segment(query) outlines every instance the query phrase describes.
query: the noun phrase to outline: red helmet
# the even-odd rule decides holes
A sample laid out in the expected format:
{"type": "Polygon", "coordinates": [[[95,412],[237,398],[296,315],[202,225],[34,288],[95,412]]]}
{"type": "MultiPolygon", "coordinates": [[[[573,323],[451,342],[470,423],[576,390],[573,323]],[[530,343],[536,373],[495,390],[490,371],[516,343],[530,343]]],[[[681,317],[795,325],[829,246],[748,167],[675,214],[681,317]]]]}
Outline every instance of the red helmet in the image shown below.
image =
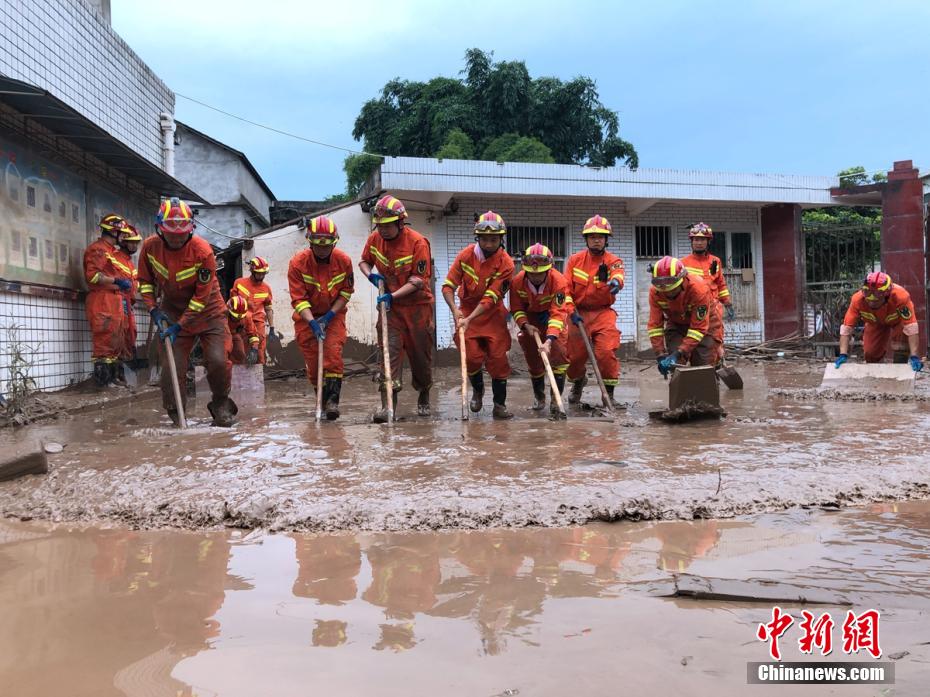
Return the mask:
{"type": "Polygon", "coordinates": [[[175,197],[163,200],[156,217],[156,227],[160,233],[165,234],[191,236],[195,227],[192,212],[188,204],[175,197]]]}
{"type": "Polygon", "coordinates": [[[99,227],[102,233],[107,234],[117,239],[127,229],[128,224],[123,217],[116,214],[108,214],[102,218],[99,223],[99,227]]]}
{"type": "Polygon", "coordinates": [[[317,216],[307,222],[305,235],[307,239],[311,244],[324,245],[335,245],[339,238],[335,222],[330,218],[326,216],[317,216]]]}
{"type": "Polygon", "coordinates": [[[481,215],[476,222],[474,230],[476,235],[500,235],[502,236],[506,234],[506,226],[502,216],[491,210],[489,210],[481,215]]]}
{"type": "Polygon", "coordinates": [[[714,236],[712,228],[703,222],[699,222],[692,226],[689,231],[689,238],[705,238],[712,241],[714,236]]]}
{"type": "Polygon", "coordinates": [[[522,259],[522,267],[525,271],[537,273],[547,271],[552,268],[553,260],[553,255],[550,249],[540,243],[535,243],[526,249],[522,259]]]}
{"type": "Polygon", "coordinates": [[[139,242],[143,239],[135,227],[127,222],[123,230],[120,235],[119,240],[120,243],[127,242],[139,242]]]}
{"type": "Polygon", "coordinates": [[[259,257],[255,257],[248,262],[252,273],[267,273],[270,269],[270,264],[265,258],[259,257]]]}
{"type": "Polygon", "coordinates": [[[889,275],[880,271],[868,273],[863,283],[862,290],[866,300],[873,301],[888,297],[891,293],[893,282],[889,275]]]}
{"type": "Polygon", "coordinates": [[[372,219],[375,225],[380,224],[389,223],[405,219],[408,215],[404,205],[400,200],[390,195],[386,195],[378,200],[373,210],[372,219]]]}
{"type": "Polygon", "coordinates": [[[612,230],[611,225],[607,218],[600,215],[595,215],[587,220],[584,225],[582,232],[582,235],[596,234],[608,235],[608,236],[612,235],[612,230]]]}
{"type": "Polygon", "coordinates": [[[679,259],[669,256],[665,256],[653,265],[651,283],[660,292],[665,293],[673,291],[681,285],[688,272],[679,259]]]}
{"type": "Polygon", "coordinates": [[[244,316],[248,309],[248,304],[241,296],[231,296],[227,303],[227,308],[230,315],[235,319],[240,319],[244,316]]]}

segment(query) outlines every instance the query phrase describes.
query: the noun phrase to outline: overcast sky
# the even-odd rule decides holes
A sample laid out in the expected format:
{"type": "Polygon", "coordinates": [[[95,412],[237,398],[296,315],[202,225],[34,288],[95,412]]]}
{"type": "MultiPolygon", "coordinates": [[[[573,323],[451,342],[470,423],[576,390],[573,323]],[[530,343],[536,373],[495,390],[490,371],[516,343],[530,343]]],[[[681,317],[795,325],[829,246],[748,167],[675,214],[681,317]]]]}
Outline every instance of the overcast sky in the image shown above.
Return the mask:
{"type": "MultiPolygon", "coordinates": [[[[495,60],[525,60],[531,76],[588,76],[596,80],[603,103],[620,113],[622,135],[639,151],[641,167],[826,175],[858,163],[870,170],[888,169],[895,159],[912,159],[925,170],[930,169],[930,0],[786,0],[766,2],[747,0],[664,0],[659,3],[619,2],[615,8],[584,0],[567,3],[478,0],[454,3],[420,0],[408,2],[267,0],[261,3],[224,0],[161,0],[155,3],[112,0],[112,26],[173,90],[258,122],[338,146],[358,148],[350,133],[361,105],[393,77],[422,81],[438,75],[457,77],[468,47],[494,51],[495,60]]],[[[175,117],[246,153],[279,199],[318,199],[344,190],[343,152],[294,140],[229,118],[178,97],[175,117]]]]}

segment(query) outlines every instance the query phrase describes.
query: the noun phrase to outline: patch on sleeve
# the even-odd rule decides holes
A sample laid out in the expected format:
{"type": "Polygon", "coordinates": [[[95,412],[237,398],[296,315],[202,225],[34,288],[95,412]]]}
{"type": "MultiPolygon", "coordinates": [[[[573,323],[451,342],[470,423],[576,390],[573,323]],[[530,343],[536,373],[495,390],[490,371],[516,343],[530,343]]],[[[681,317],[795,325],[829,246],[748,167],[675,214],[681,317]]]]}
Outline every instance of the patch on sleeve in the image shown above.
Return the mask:
{"type": "Polygon", "coordinates": [[[557,306],[560,307],[564,304],[565,300],[565,294],[562,292],[558,292],[555,297],[555,301],[557,306]]]}
{"type": "Polygon", "coordinates": [[[707,316],[708,308],[706,305],[701,305],[696,308],[696,316],[699,321],[703,321],[707,316]]]}
{"type": "Polygon", "coordinates": [[[212,271],[207,268],[201,268],[198,272],[198,278],[199,282],[204,284],[208,283],[211,279],[212,275],[212,271]]]}
{"type": "Polygon", "coordinates": [[[911,319],[912,314],[908,307],[905,305],[899,309],[900,316],[905,320],[911,319]]]}
{"type": "Polygon", "coordinates": [[[420,260],[417,265],[417,275],[425,275],[427,268],[427,264],[426,260],[420,260]]]}
{"type": "Polygon", "coordinates": [[[623,264],[622,261],[617,261],[612,264],[610,268],[613,270],[618,270],[623,268],[623,264]]]}

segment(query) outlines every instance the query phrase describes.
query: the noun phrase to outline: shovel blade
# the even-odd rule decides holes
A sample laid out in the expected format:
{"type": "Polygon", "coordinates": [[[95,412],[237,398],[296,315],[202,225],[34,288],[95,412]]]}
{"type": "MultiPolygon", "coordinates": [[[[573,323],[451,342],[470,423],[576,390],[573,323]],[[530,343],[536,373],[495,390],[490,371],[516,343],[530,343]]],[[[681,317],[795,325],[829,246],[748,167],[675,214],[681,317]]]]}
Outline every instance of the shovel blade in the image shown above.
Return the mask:
{"type": "Polygon", "coordinates": [[[735,368],[728,366],[724,366],[717,369],[716,374],[720,381],[731,390],[742,390],[744,386],[742,378],[735,368]]]}

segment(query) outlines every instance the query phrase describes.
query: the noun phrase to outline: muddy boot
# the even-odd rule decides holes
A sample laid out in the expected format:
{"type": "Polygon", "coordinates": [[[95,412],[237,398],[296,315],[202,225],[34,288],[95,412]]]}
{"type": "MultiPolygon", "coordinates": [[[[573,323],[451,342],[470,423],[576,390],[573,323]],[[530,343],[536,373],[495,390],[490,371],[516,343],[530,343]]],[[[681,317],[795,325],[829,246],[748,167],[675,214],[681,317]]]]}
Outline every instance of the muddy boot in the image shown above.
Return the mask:
{"type": "MultiPolygon", "coordinates": [[[[388,412],[387,395],[386,390],[383,388],[379,390],[381,398],[381,409],[375,412],[373,416],[373,423],[388,423],[388,412]]],[[[397,401],[399,390],[393,390],[393,404],[395,415],[397,408],[397,401]]]]}
{"type": "Polygon", "coordinates": [[[175,427],[180,427],[180,419],[179,414],[176,408],[170,407],[171,408],[166,408],[166,412],[171,420],[175,427]]]}
{"type": "Polygon", "coordinates": [[[608,397],[609,402],[612,407],[621,407],[621,405],[615,400],[614,395],[615,385],[605,385],[608,397]]]}
{"type": "Polygon", "coordinates": [[[103,388],[109,384],[110,380],[110,365],[104,361],[95,361],[93,368],[93,379],[96,387],[103,388]]]}
{"type": "Polygon", "coordinates": [[[196,375],[193,366],[190,365],[185,375],[185,389],[187,397],[196,398],[196,375]]]}
{"type": "Polygon", "coordinates": [[[417,414],[420,416],[430,416],[431,411],[430,402],[430,391],[427,389],[419,392],[417,406],[417,414]]]}
{"type": "Polygon", "coordinates": [[[213,418],[213,425],[221,427],[231,427],[236,421],[235,416],[238,412],[237,406],[233,400],[228,397],[215,399],[208,404],[208,410],[213,418]]]}
{"type": "Polygon", "coordinates": [[[342,378],[326,378],[324,382],[324,391],[323,396],[324,406],[324,410],[327,420],[331,421],[336,420],[340,415],[339,406],[342,378]]]}
{"type": "Polygon", "coordinates": [[[116,363],[111,364],[112,376],[111,382],[120,387],[129,387],[125,377],[125,369],[124,365],[121,361],[116,363]]]}
{"type": "Polygon", "coordinates": [[[482,409],[483,403],[484,388],[483,373],[484,372],[480,371],[468,377],[473,389],[473,394],[469,406],[471,412],[476,413],[482,409]]]}
{"type": "Polygon", "coordinates": [[[568,398],[568,404],[578,404],[581,400],[583,390],[587,382],[586,376],[582,376],[581,378],[572,382],[572,386],[568,398]]]}
{"type": "Polygon", "coordinates": [[[545,387],[546,377],[534,377],[531,378],[534,397],[534,402],[531,408],[535,411],[542,411],[545,407],[545,387]]]}
{"type": "Polygon", "coordinates": [[[507,410],[506,406],[507,386],[507,379],[492,379],[492,385],[493,405],[492,418],[504,420],[512,418],[513,414],[507,410]]]}
{"type": "MultiPolygon", "coordinates": [[[[552,394],[550,404],[550,415],[552,416],[561,417],[562,413],[559,409],[555,397],[554,393],[552,394]]],[[[560,396],[563,392],[566,379],[565,374],[556,374],[554,377],[560,396]]]]}

